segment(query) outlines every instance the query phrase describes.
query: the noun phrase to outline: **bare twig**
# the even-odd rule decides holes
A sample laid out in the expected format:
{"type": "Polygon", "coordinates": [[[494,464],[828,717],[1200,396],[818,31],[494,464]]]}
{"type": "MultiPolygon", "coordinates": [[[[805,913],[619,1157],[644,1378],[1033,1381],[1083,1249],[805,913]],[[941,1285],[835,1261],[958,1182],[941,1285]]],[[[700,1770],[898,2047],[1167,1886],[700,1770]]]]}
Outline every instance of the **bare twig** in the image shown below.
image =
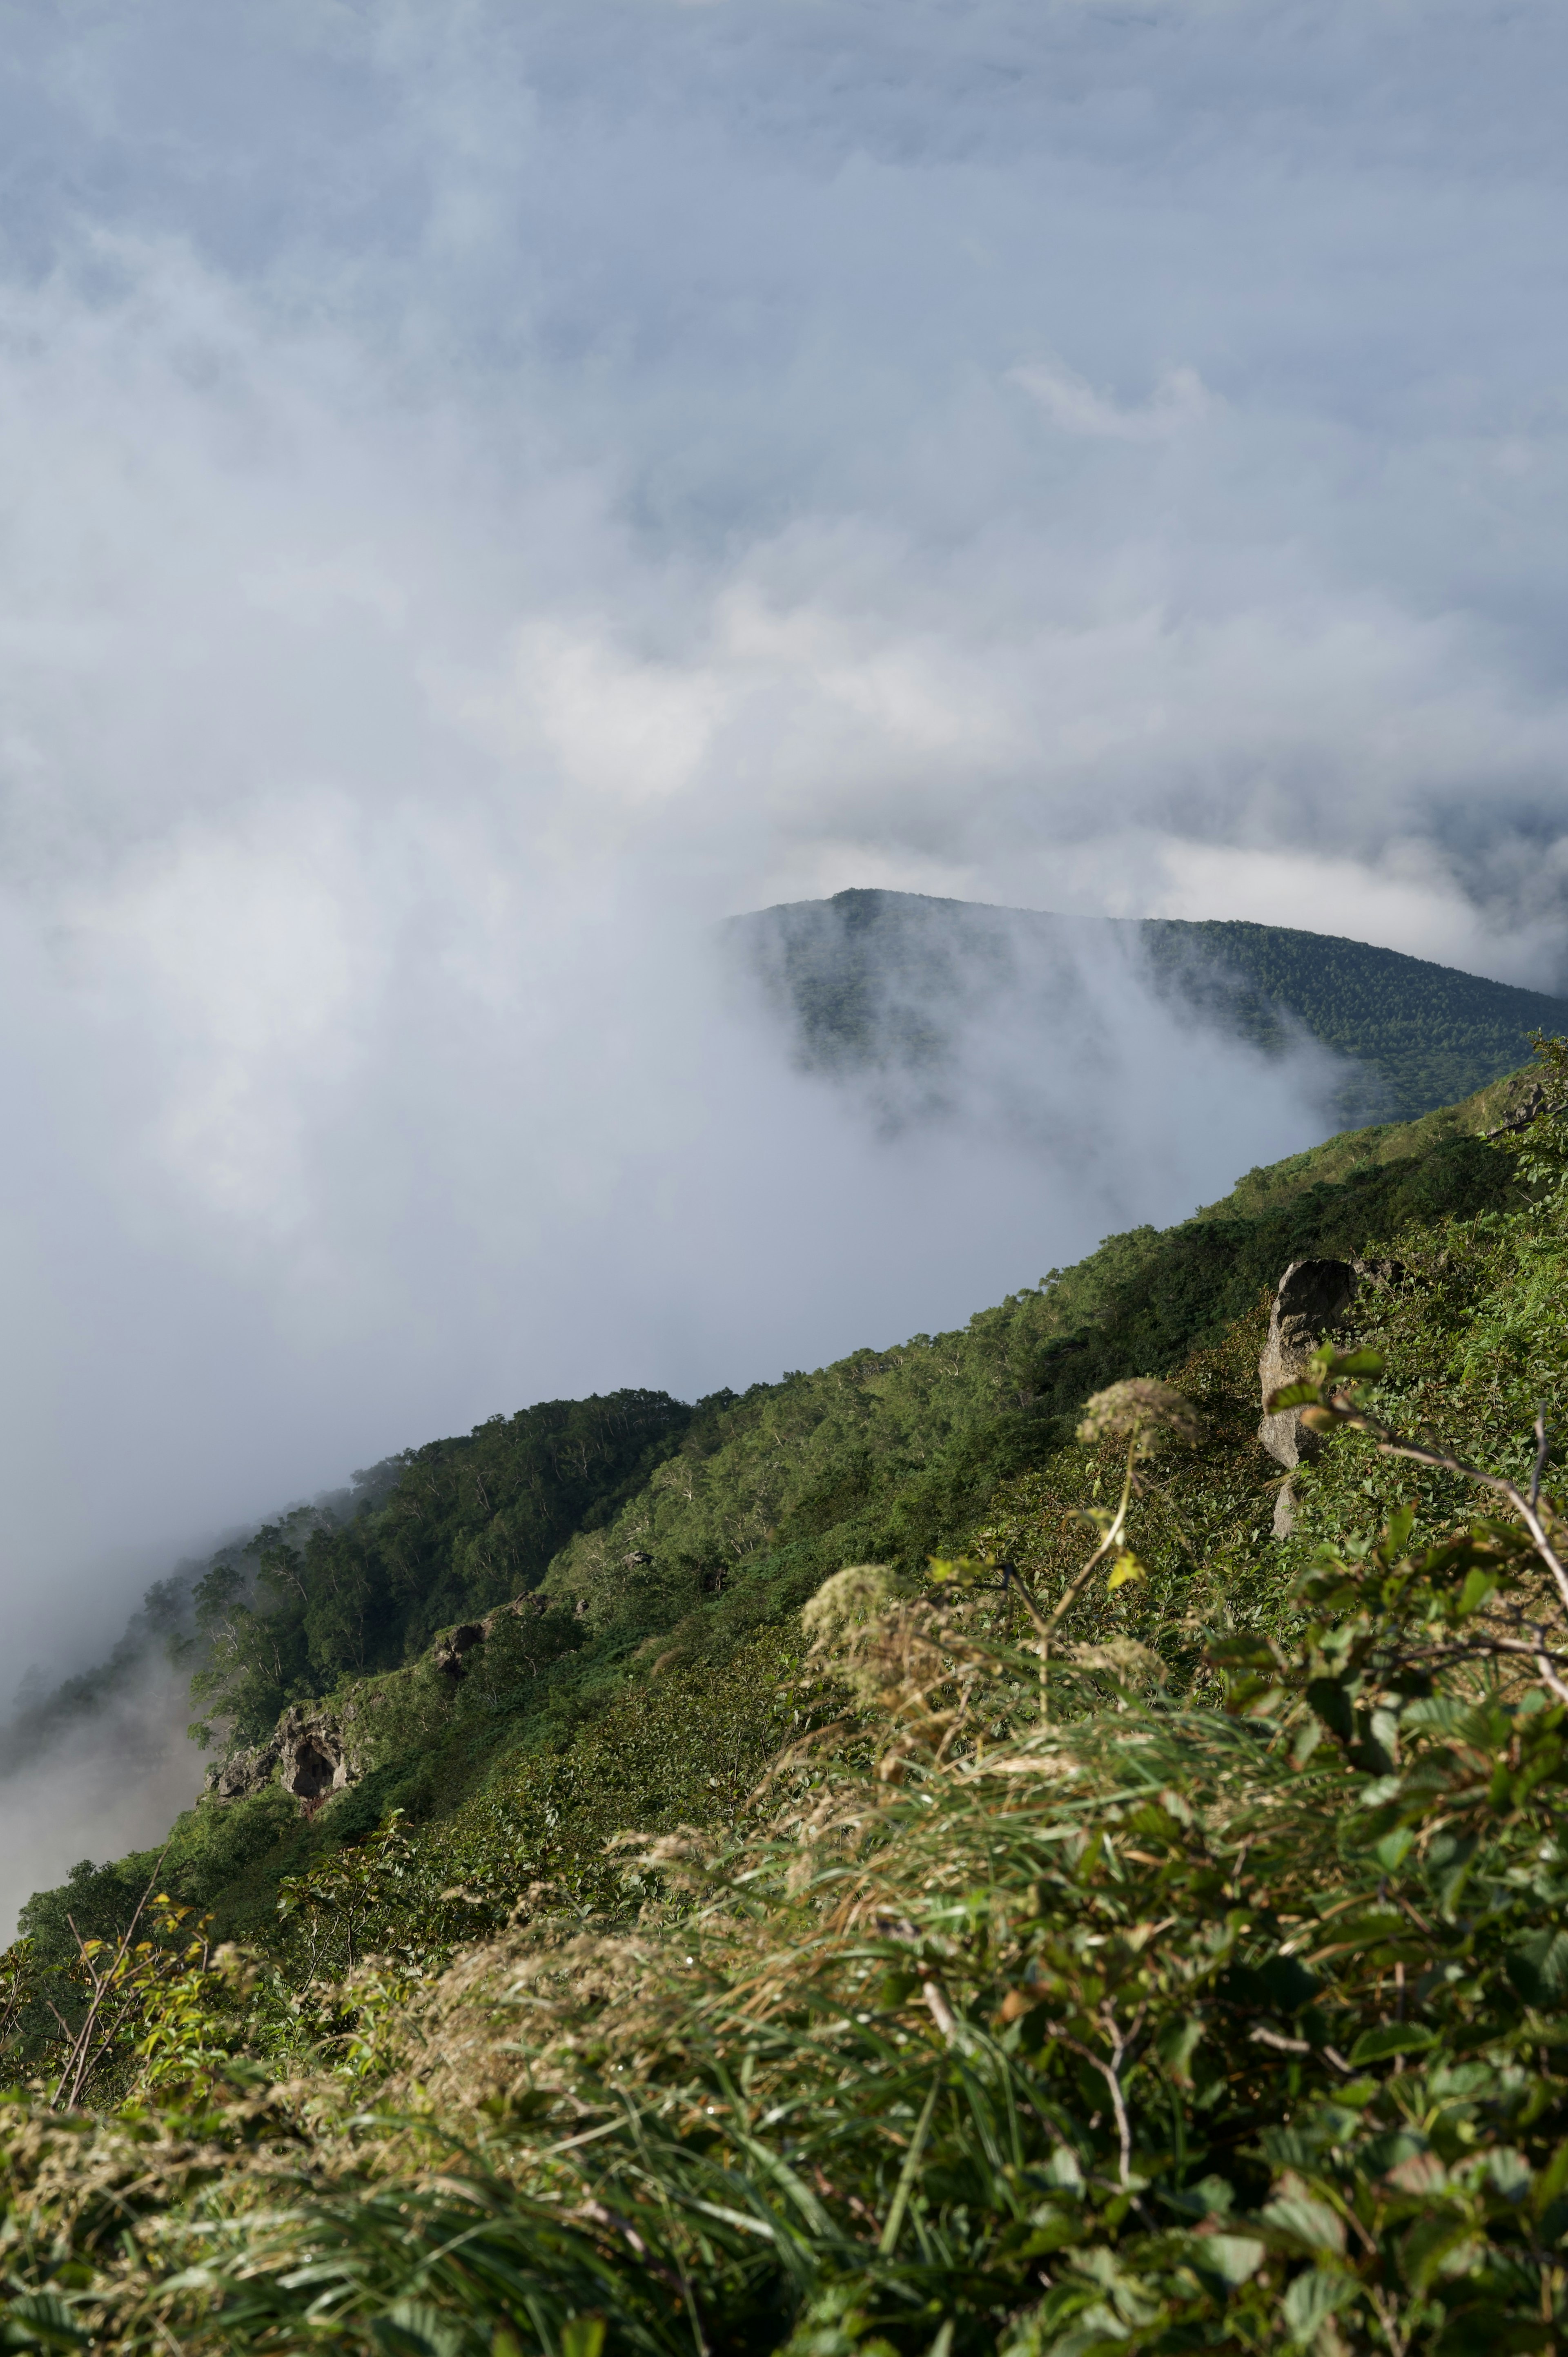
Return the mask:
{"type": "Polygon", "coordinates": [[[1063,1594],[1049,1615],[1042,1617],[1026,1597],[1026,1601],[1040,1639],[1041,1681],[1041,1721],[1047,1724],[1049,1716],[1047,1682],[1050,1644],[1054,1632],[1087,1583],[1096,1567],[1121,1542],[1132,1498],[1141,1429],[1135,1423],[1130,1441],[1124,1477],[1118,1508],[1099,1545],[1063,1594]]]}
{"type": "Polygon", "coordinates": [[[130,1921],[120,1934],[107,1969],[101,1974],[93,1961],[89,1943],[83,1940],[71,1916],[66,1917],[78,1945],[80,1960],[92,1995],[89,2008],[68,2053],[50,2108],[59,2111],[75,2108],[88,2076],[112,2043],[130,2008],[132,1997],[127,1996],[106,2031],[99,2028],[106,2004],[117,1986],[139,1921],[159,1881],[168,1844],[164,1846],[130,1921]]]}
{"type": "Polygon", "coordinates": [[[1552,1540],[1540,1509],[1540,1477],[1544,1469],[1547,1442],[1543,1416],[1536,1420],[1536,1474],[1529,1496],[1511,1480],[1477,1468],[1446,1451],[1401,1440],[1386,1426],[1349,1405],[1343,1394],[1328,1402],[1326,1412],[1338,1424],[1369,1434],[1380,1453],[1458,1475],[1500,1497],[1517,1512],[1554,1585],[1564,1611],[1568,1615],[1568,1573],[1552,1540]]]}

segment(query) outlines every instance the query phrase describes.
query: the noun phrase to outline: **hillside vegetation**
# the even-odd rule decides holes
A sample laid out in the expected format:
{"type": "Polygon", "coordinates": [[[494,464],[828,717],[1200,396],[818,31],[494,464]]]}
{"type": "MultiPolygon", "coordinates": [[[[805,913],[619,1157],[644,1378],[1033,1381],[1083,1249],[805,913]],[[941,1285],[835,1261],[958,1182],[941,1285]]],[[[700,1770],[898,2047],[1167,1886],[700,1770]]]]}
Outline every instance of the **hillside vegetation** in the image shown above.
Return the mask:
{"type": "Polygon", "coordinates": [[[1568,1404],[1568,1131],[1555,1114],[1487,1143],[1520,1092],[1504,1087],[1412,1133],[1380,1128],[1263,1173],[1179,1228],[1122,1237],[968,1325],[686,1410],[641,1395],[554,1408],[416,1453],[350,1520],[252,1548],[203,1692],[249,1738],[263,1711],[258,1640],[275,1620],[285,1698],[356,1716],[362,1773],[322,1805],[271,1785],[189,1811],[163,1855],[90,1867],[35,1902],[5,1966],[5,2033],[20,2077],[7,2131],[11,2345],[414,2352],[790,2350],[794,2357],[902,2352],[1552,2348],[1568,2324],[1568,1870],[1556,1831],[1568,1753],[1568,1589],[1563,1523],[1531,1429],[1568,1404]],[[1270,1536],[1280,1469],[1257,1444],[1258,1361],[1273,1287],[1287,1260],[1325,1253],[1375,1263],[1337,1360],[1331,1344],[1300,1394],[1326,1431],[1323,1455],[1294,1474],[1294,1533],[1270,1536]],[[516,1582],[528,1609],[495,1616],[452,1675],[429,1640],[516,1582]],[[332,1618],[358,1577],[375,1606],[332,1618]]]}
{"type": "Polygon", "coordinates": [[[1568,1021],[1568,1002],[1350,940],[1245,921],[1084,919],[876,890],[846,890],[827,900],[783,905],[731,920],[728,936],[737,956],[760,974],[808,1064],[841,1073],[893,1066],[940,1072],[964,1025],[989,1008],[1010,1026],[1036,1028],[1043,1044],[1082,999],[1081,974],[1116,943],[1147,973],[1160,995],[1227,1033],[1276,1055],[1308,1039],[1339,1060],[1324,1102],[1334,1124],[1410,1120],[1460,1101],[1522,1064],[1534,1030],[1560,1031],[1568,1021]]]}

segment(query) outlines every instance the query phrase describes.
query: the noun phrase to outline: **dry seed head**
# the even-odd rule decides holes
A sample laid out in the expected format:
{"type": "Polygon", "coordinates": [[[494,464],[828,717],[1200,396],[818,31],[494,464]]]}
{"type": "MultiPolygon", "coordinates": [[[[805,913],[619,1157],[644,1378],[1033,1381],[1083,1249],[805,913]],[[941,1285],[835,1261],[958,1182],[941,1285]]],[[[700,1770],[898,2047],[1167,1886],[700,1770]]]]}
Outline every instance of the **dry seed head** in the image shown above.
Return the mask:
{"type": "Polygon", "coordinates": [[[1168,1676],[1168,1666],[1154,1650],[1133,1639],[1119,1635],[1101,1644],[1087,1643],[1069,1645],[1066,1650],[1069,1660],[1077,1667],[1112,1674],[1124,1684],[1163,1684],[1168,1676]]]}
{"type": "Polygon", "coordinates": [[[1187,1446],[1196,1445],[1203,1432],[1202,1419],[1184,1395],[1157,1379],[1144,1377],[1122,1381],[1095,1394],[1089,1402],[1077,1433],[1079,1440],[1090,1444],[1110,1436],[1130,1437],[1153,1448],[1163,1436],[1187,1446]]]}
{"type": "Polygon", "coordinates": [[[886,1602],[889,1591],[886,1569],[879,1565],[859,1565],[844,1568],[825,1580],[801,1610],[801,1624],[806,1634],[819,1643],[827,1641],[847,1625],[875,1617],[886,1602]]]}

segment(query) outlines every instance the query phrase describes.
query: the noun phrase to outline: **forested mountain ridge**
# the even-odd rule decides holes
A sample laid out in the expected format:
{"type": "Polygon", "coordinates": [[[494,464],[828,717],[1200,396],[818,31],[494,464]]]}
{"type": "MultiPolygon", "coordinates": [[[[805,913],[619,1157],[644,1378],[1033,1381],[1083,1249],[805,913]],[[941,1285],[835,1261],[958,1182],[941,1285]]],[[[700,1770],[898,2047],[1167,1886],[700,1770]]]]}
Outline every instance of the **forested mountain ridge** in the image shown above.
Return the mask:
{"type": "Polygon", "coordinates": [[[1076,1000],[1082,968],[1112,948],[1141,963],[1161,996],[1272,1054],[1305,1037],[1346,1063],[1328,1102],[1337,1125],[1409,1120],[1459,1101],[1523,1063],[1532,1031],[1559,1032],[1568,1021],[1568,1002],[1341,937],[1239,921],[1100,919],[1015,909],[890,891],[851,889],[822,901],[785,904],[731,920],[725,934],[734,952],[760,977],[810,1065],[841,1072],[892,1064],[913,1070],[940,1067],[960,1027],[990,1006],[1010,1023],[1038,1025],[1044,1038],[1059,1007],[1076,1000]]]}
{"type": "MultiPolygon", "coordinates": [[[[600,1413],[595,1404],[550,1403],[396,1458],[222,1549],[207,1567],[187,1566],[154,1589],[110,1659],[52,1690],[26,1693],[0,1729],[0,1764],[26,1760],[138,1684],[149,1648],[171,1641],[215,1651],[216,1681],[198,1701],[253,1741],[288,1701],[319,1698],[344,1674],[384,1670],[424,1651],[434,1629],[491,1607],[536,1578],[562,1539],[617,1512],[585,1476],[560,1477],[550,1457],[552,1419],[600,1413]],[[244,1610],[258,1595],[272,1607],[264,1652],[242,1674],[245,1643],[262,1634],[244,1610]],[[299,1587],[296,1566],[317,1560],[322,1585],[299,1587]]],[[[1279,928],[1104,920],[1103,937],[1138,943],[1151,968],[1211,1019],[1265,1047],[1284,1045],[1296,1024],[1356,1066],[1337,1094],[1337,1114],[1348,1121],[1395,1105],[1400,1119],[1349,1132],[1244,1181],[1206,1217],[1249,1211],[1379,1159],[1407,1157],[1459,1133],[1470,1116],[1455,1102],[1522,1061],[1524,1030],[1564,1017],[1561,1003],[1360,944],[1279,928]]],[[[732,921],[731,936],[752,946],[811,1058],[830,1069],[875,1057],[940,1058],[950,1045],[943,1009],[1005,985],[1019,941],[1046,944],[1049,963],[1091,951],[1099,923],[893,893],[854,891],[732,921]]],[[[647,1446],[698,1419],[686,1453],[701,1458],[730,1394],[690,1409],[665,1401],[642,1436],[647,1446]]],[[[1115,1241],[1058,1288],[1049,1320],[1079,1314],[1083,1287],[1137,1253],[1132,1240],[1115,1241]]],[[[675,1548],[710,1579],[727,1559],[724,1534],[692,1524],[675,1548]]],[[[746,1509],[747,1527],[786,1529],[799,1538],[824,1508],[796,1501],[783,1522],[759,1494],[746,1509]]],[[[872,1422],[885,1437],[915,1364],[905,1367],[872,1422]]],[[[789,1444],[802,1469],[832,1455],[830,1417],[816,1443],[789,1444]]],[[[602,1461],[607,1493],[631,1478],[632,1463],[613,1452],[602,1461]]],[[[912,1466],[929,1458],[933,1438],[917,1416],[912,1466]]],[[[819,1421],[811,1395],[796,1397],[785,1419],[819,1421]]],[[[861,1419],[878,1386],[857,1375],[861,1419]]],[[[864,1441],[869,1462],[886,1453],[879,1436],[864,1441]]],[[[1149,1332],[1150,1352],[1174,1346],[1170,1336],[1149,1332]]],[[[1002,1398],[1012,1377],[984,1378],[1002,1398]]]]}
{"type": "MultiPolygon", "coordinates": [[[[942,1336],[926,1336],[687,1407],[651,1393],[543,1405],[393,1458],[347,1519],[306,1509],[222,1555],[197,1592],[212,1653],[195,1681],[199,1704],[228,1748],[256,1744],[286,1706],[355,1711],[362,1780],[306,1820],[280,1786],[228,1809],[207,1801],[175,1832],[172,1879],[228,1933],[264,1922],[282,1879],[365,1833],[389,1806],[436,1826],[515,1747],[558,1746],[661,1659],[719,1663],[787,1616],[844,1561],[882,1560],[908,1577],[980,1526],[1006,1486],[1069,1449],[1079,1404],[1099,1386],[1210,1345],[1249,1310],[1289,1260],[1321,1251],[1351,1253],[1412,1222],[1476,1214],[1507,1194],[1510,1167],[1481,1141],[1523,1091],[1508,1080],[1439,1116],[1342,1137],[1242,1181],[1235,1195],[1167,1231],[1133,1230],[942,1336]],[[434,1668],[433,1640],[524,1590],[542,1609],[484,1646],[459,1684],[434,1668]]],[[[29,1924],[68,1902],[80,1923],[113,1916],[137,1866],[79,1872],[66,1900],[35,1901],[29,1924]]]]}
{"type": "Polygon", "coordinates": [[[607,1648],[710,1610],[727,1593],[723,1617],[771,1616],[844,1547],[914,1564],[950,1537],[953,1517],[976,1512],[994,1480],[1024,1460],[1101,1378],[1174,1359],[1243,1309],[1285,1260],[1327,1237],[1353,1237],[1438,1189],[1457,1209],[1495,1182],[1496,1164],[1474,1142],[1510,1101],[1508,1082],[1408,1131],[1393,1125],[1346,1135],[1240,1181],[1235,1194],[1165,1233],[1147,1228],[1109,1239],[1081,1264],[974,1316],[964,1330],[857,1352],[830,1367],[685,1405],[651,1392],[542,1405],[400,1455],[330,1506],[302,1508],[220,1555],[195,1587],[195,1621],[212,1656],[197,1674],[197,1696],[233,1745],[254,1744],[285,1707],[419,1659],[440,1632],[532,1588],[575,1608],[607,1648]]]}
{"type": "Polygon", "coordinates": [[[1439,2357],[1555,2347],[1568,2330],[1568,1870],[1559,1824],[1568,1770],[1568,1620],[1549,1571],[1566,1527],[1530,1426],[1568,1418],[1568,1048],[1547,1055],[1548,1105],[1505,1082],[1449,1114],[1297,1156],[1169,1232],[1136,1231],[968,1324],[687,1410],[648,1394],[567,1404],[409,1456],[387,1495],[293,1551],[288,1577],[325,1599],[365,1555],[426,1567],[445,1600],[530,1577],[573,1483],[585,1526],[465,1649],[415,1650],[432,1615],[405,1614],[400,1666],[365,1674],[328,1612],[306,1628],[306,1675],[357,1764],[338,1792],[267,1781],[188,1811],[163,1853],[80,1867],[0,1962],[0,2036],[33,2082],[0,2118],[11,2237],[2,2314],[11,2345],[413,2357],[1165,2357],[1176,2348],[1439,2357]],[[1307,1372],[1292,1532],[1273,1537],[1281,1466],[1259,1446],[1259,1353],[1283,1265],[1337,1254],[1355,1317],[1307,1372]],[[1461,1458],[1523,1484],[1476,1502],[1461,1458]]]}
{"type": "Polygon", "coordinates": [[[727,1394],[691,1407],[662,1393],[629,1390],[583,1401],[550,1402],[485,1422],[470,1434],[406,1450],[385,1469],[388,1478],[349,1515],[330,1517],[308,1507],[259,1531],[242,1554],[219,1557],[194,1587],[194,1619],[210,1654],[193,1681],[197,1697],[225,1719],[229,1740],[250,1744],[267,1732],[287,1704],[317,1698],[341,1681],[394,1668],[426,1650],[435,1631],[537,1586],[562,1541],[611,1515],[688,1429],[727,1402],[727,1394]]]}

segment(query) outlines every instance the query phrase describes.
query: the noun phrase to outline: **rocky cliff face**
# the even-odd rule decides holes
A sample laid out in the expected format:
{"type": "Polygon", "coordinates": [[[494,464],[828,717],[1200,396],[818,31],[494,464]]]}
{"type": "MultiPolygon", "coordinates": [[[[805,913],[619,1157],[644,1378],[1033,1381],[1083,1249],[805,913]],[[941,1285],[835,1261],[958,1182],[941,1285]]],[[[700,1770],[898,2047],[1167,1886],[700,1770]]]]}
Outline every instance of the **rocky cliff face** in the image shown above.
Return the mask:
{"type": "Polygon", "coordinates": [[[304,1802],[313,1803],[357,1781],[360,1770],[349,1724],[356,1715],[352,1704],[342,1713],[311,1711],[296,1704],[284,1713],[274,1735],[260,1746],[236,1753],[208,1772],[207,1787],[220,1802],[232,1801],[258,1792],[275,1780],[304,1802]]]}
{"type": "Polygon", "coordinates": [[[1259,1371],[1263,1411],[1258,1436],[1268,1453],[1288,1469],[1316,1454],[1321,1443],[1301,1425],[1298,1410],[1268,1413],[1267,1403],[1273,1392],[1298,1379],[1323,1341],[1337,1334],[1354,1302],[1358,1286],[1358,1270],[1352,1263],[1317,1258],[1291,1263],[1279,1281],[1259,1371]]]}
{"type": "MultiPolygon", "coordinates": [[[[1361,1290],[1397,1283],[1403,1272],[1391,1261],[1312,1259],[1291,1263],[1279,1281],[1259,1372],[1262,1408],[1258,1437],[1268,1453],[1289,1471],[1318,1454],[1322,1441],[1303,1426],[1297,1409],[1269,1413],[1270,1395],[1302,1376],[1316,1350],[1326,1340],[1345,1344],[1354,1340],[1352,1314],[1361,1290]]],[[[1275,1537],[1288,1536],[1294,1526],[1293,1487],[1287,1479],[1277,1494],[1273,1524],[1275,1537]]]]}
{"type": "MultiPolygon", "coordinates": [[[[205,1789],[220,1802],[232,1802],[261,1791],[275,1780],[306,1804],[314,1804],[357,1781],[364,1770],[355,1736],[356,1705],[349,1703],[340,1710],[313,1710],[296,1703],[283,1713],[274,1734],[261,1745],[235,1752],[208,1770],[205,1789]]],[[[526,1612],[542,1614],[550,1609],[550,1598],[532,1591],[492,1611],[480,1620],[461,1625],[436,1641],[429,1655],[435,1668],[455,1684],[465,1676],[465,1657],[485,1642],[503,1618],[526,1612]]]]}

